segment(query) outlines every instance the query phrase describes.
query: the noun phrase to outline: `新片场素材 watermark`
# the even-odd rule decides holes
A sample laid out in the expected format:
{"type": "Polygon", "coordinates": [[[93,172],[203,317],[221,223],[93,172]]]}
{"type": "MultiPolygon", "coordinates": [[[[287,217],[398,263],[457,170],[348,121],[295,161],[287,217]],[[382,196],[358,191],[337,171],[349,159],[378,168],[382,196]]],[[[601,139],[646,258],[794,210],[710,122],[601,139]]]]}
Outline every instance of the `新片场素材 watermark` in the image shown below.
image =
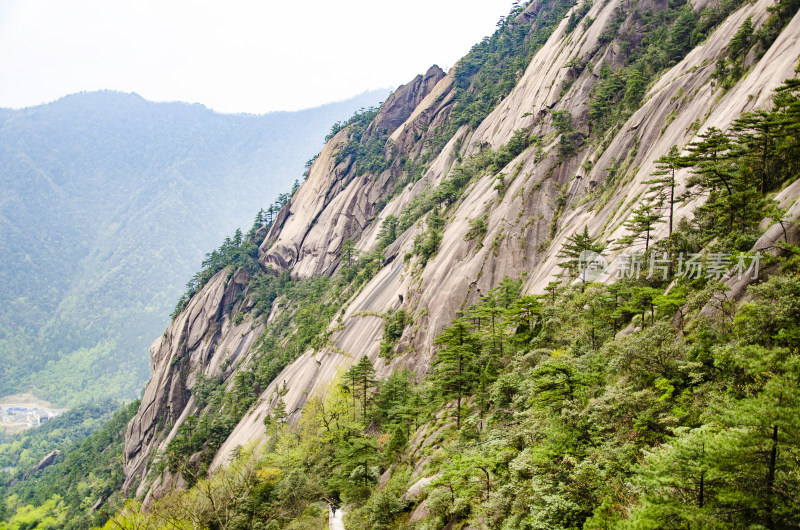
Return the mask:
{"type": "Polygon", "coordinates": [[[624,252],[612,261],[593,251],[585,251],[580,254],[578,264],[578,277],[585,282],[591,282],[606,274],[618,278],[640,279],[644,273],[646,278],[659,278],[666,280],[671,277],[681,277],[689,279],[699,279],[703,277],[716,280],[735,277],[739,279],[746,277],[757,280],[761,258],[761,252],[752,254],[742,253],[737,254],[718,252],[704,254],[700,253],[680,254],[671,258],[666,252],[660,255],[653,253],[647,257],[642,253],[624,252]]]}

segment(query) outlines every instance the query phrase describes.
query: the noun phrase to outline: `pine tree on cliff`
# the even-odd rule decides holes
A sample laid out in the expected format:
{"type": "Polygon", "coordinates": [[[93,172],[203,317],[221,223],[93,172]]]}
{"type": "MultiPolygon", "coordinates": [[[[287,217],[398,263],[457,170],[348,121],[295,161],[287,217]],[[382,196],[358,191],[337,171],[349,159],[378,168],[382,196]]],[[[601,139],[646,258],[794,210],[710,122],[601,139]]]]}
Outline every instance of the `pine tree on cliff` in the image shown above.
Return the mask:
{"type": "Polygon", "coordinates": [[[567,238],[561,249],[557,255],[560,258],[567,258],[558,265],[567,270],[576,277],[581,277],[582,284],[581,291],[585,288],[586,279],[585,270],[580,275],[581,261],[585,259],[589,253],[601,254],[605,246],[597,242],[598,238],[589,236],[587,225],[581,234],[577,232],[567,238]]]}
{"type": "Polygon", "coordinates": [[[376,385],[375,372],[374,367],[368,357],[365,356],[360,359],[358,363],[352,366],[345,375],[345,379],[350,382],[349,389],[352,394],[354,410],[357,402],[361,407],[362,417],[366,423],[367,414],[369,406],[372,402],[372,392],[376,385]]]}
{"type": "Polygon", "coordinates": [[[732,130],[738,134],[737,141],[746,147],[747,151],[751,154],[750,158],[755,168],[760,184],[760,192],[763,196],[771,186],[772,181],[769,169],[770,162],[773,158],[775,149],[774,131],[779,128],[779,123],[772,112],[757,111],[750,113],[746,113],[733,122],[732,130]]]}
{"type": "Polygon", "coordinates": [[[399,220],[396,216],[390,215],[383,220],[378,236],[378,245],[381,250],[387,247],[397,239],[398,235],[399,220]]]}
{"type": "Polygon", "coordinates": [[[675,194],[677,185],[676,176],[676,171],[682,167],[682,161],[678,147],[674,144],[667,154],[656,160],[656,170],[652,174],[655,178],[644,182],[650,185],[649,193],[652,200],[663,203],[666,207],[668,211],[668,229],[667,248],[670,271],[669,274],[671,278],[672,244],[672,238],[674,223],[674,205],[678,202],[679,198],[675,194]]]}
{"type": "Polygon", "coordinates": [[[649,246],[653,229],[655,225],[662,221],[663,215],[659,212],[660,204],[652,204],[642,203],[633,213],[631,217],[624,222],[624,227],[629,231],[629,235],[620,239],[616,243],[615,248],[619,249],[624,248],[634,243],[638,240],[643,240],[645,245],[645,253],[649,250],[649,246]]]}
{"type": "Polygon", "coordinates": [[[347,266],[352,267],[353,258],[357,253],[355,245],[351,238],[349,238],[344,241],[341,251],[341,255],[347,260],[347,266]]]}
{"type": "Polygon", "coordinates": [[[699,141],[691,143],[688,149],[690,154],[683,160],[685,164],[692,167],[692,176],[689,180],[688,187],[696,187],[703,193],[708,193],[708,201],[698,209],[699,217],[706,219],[713,235],[723,230],[733,231],[736,205],[734,198],[736,190],[734,184],[737,168],[734,162],[736,145],[731,136],[714,127],[712,127],[699,136],[699,141]],[[727,222],[721,226],[719,221],[727,222]]]}
{"type": "Polygon", "coordinates": [[[435,344],[443,346],[438,352],[434,365],[434,385],[444,399],[456,399],[456,417],[457,429],[460,429],[461,411],[462,400],[474,387],[479,375],[475,360],[480,352],[480,343],[473,333],[468,322],[462,318],[453,319],[451,327],[445,329],[436,339],[435,344]]]}

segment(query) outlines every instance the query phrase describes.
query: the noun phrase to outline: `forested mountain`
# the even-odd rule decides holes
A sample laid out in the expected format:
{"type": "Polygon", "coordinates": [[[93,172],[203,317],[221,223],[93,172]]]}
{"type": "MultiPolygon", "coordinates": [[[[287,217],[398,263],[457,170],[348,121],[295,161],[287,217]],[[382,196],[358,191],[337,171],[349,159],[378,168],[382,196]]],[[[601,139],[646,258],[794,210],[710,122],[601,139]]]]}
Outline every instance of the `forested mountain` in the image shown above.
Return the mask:
{"type": "MultiPolygon", "coordinates": [[[[237,232],[209,255],[191,281],[167,329],[152,347],[152,374],[136,410],[119,411],[107,438],[87,441],[92,448],[106,443],[100,480],[54,467],[37,490],[37,476],[5,476],[7,526],[135,528],[324,529],[333,513],[351,529],[452,529],[795,528],[800,526],[800,193],[800,18],[797,0],[686,2],[537,0],[519,4],[448,73],[435,66],[399,88],[378,108],[367,109],[334,126],[303,183],[274,217],[259,218],[248,233],[237,232]],[[47,487],[64,476],[64,495],[47,487]]],[[[88,450],[77,448],[64,458],[89,463],[88,450]]]]}
{"type": "Polygon", "coordinates": [[[238,227],[248,228],[259,208],[267,208],[297,180],[303,181],[303,163],[317,152],[331,124],[386,97],[384,92],[370,92],[348,101],[299,112],[280,112],[263,115],[221,115],[200,105],[149,102],[134,94],[97,92],[71,95],[49,104],[22,110],[3,109],[0,118],[0,254],[0,396],[32,389],[38,396],[65,405],[108,397],[135,397],[148,376],[148,346],[160,334],[184,286],[207,253],[238,227]]]}

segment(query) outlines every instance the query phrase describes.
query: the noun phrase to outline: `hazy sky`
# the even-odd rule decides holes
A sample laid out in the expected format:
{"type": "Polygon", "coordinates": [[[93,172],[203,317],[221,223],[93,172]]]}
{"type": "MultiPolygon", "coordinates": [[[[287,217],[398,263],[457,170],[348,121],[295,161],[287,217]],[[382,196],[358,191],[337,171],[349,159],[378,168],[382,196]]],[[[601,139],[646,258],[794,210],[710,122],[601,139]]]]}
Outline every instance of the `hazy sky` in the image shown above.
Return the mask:
{"type": "Polygon", "coordinates": [[[435,63],[444,68],[450,67],[484,36],[491,34],[499,17],[508,13],[513,0],[356,0],[288,2],[231,0],[214,2],[199,0],[0,0],[0,107],[23,107],[51,101],[69,93],[102,89],[135,92],[149,100],[199,102],[218,111],[262,113],[267,111],[298,109],[343,99],[369,89],[398,86],[435,63]]]}

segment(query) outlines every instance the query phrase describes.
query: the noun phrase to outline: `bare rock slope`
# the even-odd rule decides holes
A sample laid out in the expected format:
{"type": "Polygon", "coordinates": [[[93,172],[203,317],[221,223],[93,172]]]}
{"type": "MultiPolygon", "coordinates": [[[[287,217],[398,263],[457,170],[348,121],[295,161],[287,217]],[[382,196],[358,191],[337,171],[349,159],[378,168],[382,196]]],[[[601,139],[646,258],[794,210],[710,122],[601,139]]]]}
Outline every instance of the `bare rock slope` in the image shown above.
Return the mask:
{"type": "MultiPolygon", "coordinates": [[[[457,79],[435,67],[397,90],[376,113],[364,135],[387,135],[383,169],[378,174],[358,171],[359,160],[341,154],[352,139],[352,128],[343,128],[327,144],[310,169],[309,176],[282,211],[259,247],[259,260],[265,270],[289,271],[295,279],[333,274],[341,264],[342,247],[348,238],[364,253],[376,249],[382,222],[391,216],[400,218],[416,200],[433,192],[466,158],[507,144],[521,128],[544,139],[542,149],[526,148],[498,171],[472,180],[446,217],[439,249],[423,264],[413,254],[415,239],[427,230],[425,216],[416,220],[382,251],[380,270],[343,307],[330,327],[324,346],[304,352],[277,376],[219,449],[212,466],[223,465],[237,446],[265,439],[264,419],[277,403],[278,389],[291,419],[297,419],[309,397],[325,390],[341,371],[366,354],[384,377],[400,366],[426,373],[435,354],[433,340],[459,309],[496,286],[503,277],[524,278],[526,292],[540,293],[560,270],[555,255],[565,239],[587,225],[591,235],[613,240],[624,235],[623,220],[647,186],[656,159],[674,145],[683,146],[708,127],[726,128],[741,112],[769,106],[771,90],[793,75],[800,56],[800,16],[796,16],[751,70],[727,92],[712,81],[715,60],[725,53],[732,34],[750,16],[757,27],[767,17],[769,0],[744,5],[719,26],[713,34],[649,86],[641,107],[606,142],[577,142],[575,155],[559,157],[557,133],[551,116],[565,110],[584,139],[589,135],[589,101],[602,62],[613,64],[618,48],[601,37],[622,0],[594,3],[583,22],[568,33],[566,16],[517,78],[514,88],[475,129],[460,125],[447,140],[436,145],[437,135],[450,120],[457,95],[457,79]],[[412,315],[414,325],[406,328],[389,363],[379,355],[384,313],[401,307],[412,315]],[[622,160],[627,173],[611,186],[608,168],[622,160]],[[484,219],[485,230],[479,241],[467,236],[474,219],[484,219]],[[410,179],[408,160],[423,160],[422,173],[410,179]],[[600,202],[600,189],[610,190],[600,202]]],[[[126,446],[126,489],[146,493],[149,461],[156,450],[163,450],[187,415],[198,413],[191,390],[199,372],[231,379],[236,370],[246,367],[256,339],[281,310],[276,302],[269,317],[247,317],[237,325],[231,317],[233,305],[248,308],[248,279],[244,272],[220,271],[194,298],[151,349],[153,377],[147,387],[139,412],[128,427],[126,446]]],[[[516,21],[536,16],[543,3],[533,1],[516,21]]],[[[790,207],[798,190],[792,189],[780,199],[790,207]]],[[[678,215],[687,215],[695,205],[685,204],[678,215]]]]}

